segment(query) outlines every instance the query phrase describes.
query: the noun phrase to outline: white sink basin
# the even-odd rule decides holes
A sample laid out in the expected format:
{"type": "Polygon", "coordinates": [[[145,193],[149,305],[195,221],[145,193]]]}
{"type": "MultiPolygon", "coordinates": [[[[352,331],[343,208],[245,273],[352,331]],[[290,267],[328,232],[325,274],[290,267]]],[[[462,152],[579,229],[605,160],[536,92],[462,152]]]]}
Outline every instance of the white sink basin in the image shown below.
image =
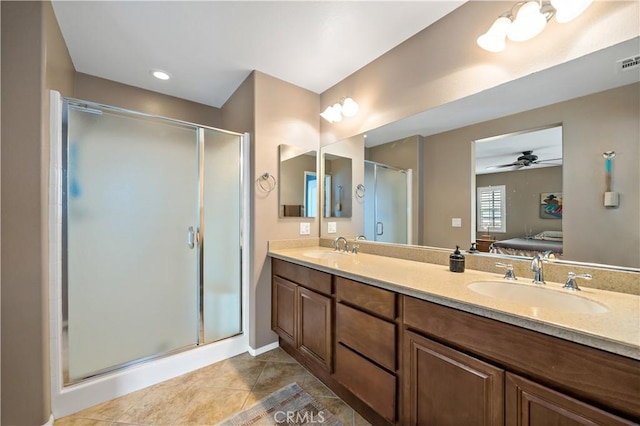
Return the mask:
{"type": "Polygon", "coordinates": [[[479,294],[533,307],[556,310],[564,312],[583,313],[591,313],[595,314],[609,311],[605,306],[597,302],[584,298],[572,293],[564,293],[548,289],[541,286],[539,287],[517,284],[512,282],[500,281],[478,281],[468,285],[469,289],[479,294]]]}
{"type": "Polygon", "coordinates": [[[341,252],[333,251],[311,251],[303,253],[304,256],[312,258],[321,259],[344,259],[348,258],[349,254],[341,252]]]}

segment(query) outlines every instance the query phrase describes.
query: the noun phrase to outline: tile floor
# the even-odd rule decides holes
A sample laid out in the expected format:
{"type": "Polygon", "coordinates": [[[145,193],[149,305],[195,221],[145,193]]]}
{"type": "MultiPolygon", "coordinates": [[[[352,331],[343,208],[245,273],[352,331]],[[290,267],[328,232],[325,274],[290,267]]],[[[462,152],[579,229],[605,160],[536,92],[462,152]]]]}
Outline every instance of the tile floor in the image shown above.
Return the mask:
{"type": "Polygon", "coordinates": [[[242,410],[267,395],[292,382],[296,382],[326,408],[334,414],[345,426],[371,425],[365,420],[284,351],[278,348],[255,357],[245,353],[184,375],[98,405],[55,421],[55,426],[101,426],[140,425],[213,425],[231,415],[242,410]]]}

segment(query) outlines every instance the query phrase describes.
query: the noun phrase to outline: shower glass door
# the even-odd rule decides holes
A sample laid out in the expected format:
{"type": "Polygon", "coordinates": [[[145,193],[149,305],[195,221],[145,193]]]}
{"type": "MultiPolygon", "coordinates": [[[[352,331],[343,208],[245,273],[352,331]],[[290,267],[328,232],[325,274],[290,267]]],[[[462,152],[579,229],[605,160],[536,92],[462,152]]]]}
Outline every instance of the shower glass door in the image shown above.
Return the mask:
{"type": "Polygon", "coordinates": [[[364,214],[365,236],[368,240],[385,242],[407,244],[408,238],[409,202],[408,195],[407,172],[396,168],[373,162],[365,161],[365,175],[364,182],[365,188],[373,189],[366,192],[364,199],[364,214]]]}
{"type": "Polygon", "coordinates": [[[99,106],[91,108],[70,104],[67,111],[63,153],[63,335],[66,350],[63,354],[64,383],[68,384],[137,362],[241,333],[241,184],[241,135],[99,106]]]}

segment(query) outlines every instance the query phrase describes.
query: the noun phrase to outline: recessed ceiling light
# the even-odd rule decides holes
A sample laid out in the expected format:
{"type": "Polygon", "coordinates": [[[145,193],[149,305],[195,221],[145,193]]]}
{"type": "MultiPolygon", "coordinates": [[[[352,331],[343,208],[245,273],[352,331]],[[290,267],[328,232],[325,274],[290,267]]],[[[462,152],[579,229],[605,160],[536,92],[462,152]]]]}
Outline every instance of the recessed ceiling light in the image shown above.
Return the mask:
{"type": "Polygon", "coordinates": [[[155,78],[162,80],[169,80],[171,77],[168,73],[160,70],[152,70],[151,73],[155,78]]]}

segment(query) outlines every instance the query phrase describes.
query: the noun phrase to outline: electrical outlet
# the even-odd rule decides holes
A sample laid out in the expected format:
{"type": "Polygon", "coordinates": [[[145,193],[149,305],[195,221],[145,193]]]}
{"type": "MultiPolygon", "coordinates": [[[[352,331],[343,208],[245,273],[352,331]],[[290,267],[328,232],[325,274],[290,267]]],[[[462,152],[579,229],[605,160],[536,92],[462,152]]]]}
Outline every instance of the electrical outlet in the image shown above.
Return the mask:
{"type": "Polygon", "coordinates": [[[335,234],[337,231],[337,226],[336,222],[328,222],[328,228],[327,230],[328,234],[335,234]]]}
{"type": "Polygon", "coordinates": [[[451,225],[453,227],[460,227],[462,226],[462,222],[461,218],[452,218],[451,225]]]}
{"type": "Polygon", "coordinates": [[[300,225],[300,232],[299,230],[300,235],[310,235],[310,223],[308,222],[301,222],[300,225]]]}

